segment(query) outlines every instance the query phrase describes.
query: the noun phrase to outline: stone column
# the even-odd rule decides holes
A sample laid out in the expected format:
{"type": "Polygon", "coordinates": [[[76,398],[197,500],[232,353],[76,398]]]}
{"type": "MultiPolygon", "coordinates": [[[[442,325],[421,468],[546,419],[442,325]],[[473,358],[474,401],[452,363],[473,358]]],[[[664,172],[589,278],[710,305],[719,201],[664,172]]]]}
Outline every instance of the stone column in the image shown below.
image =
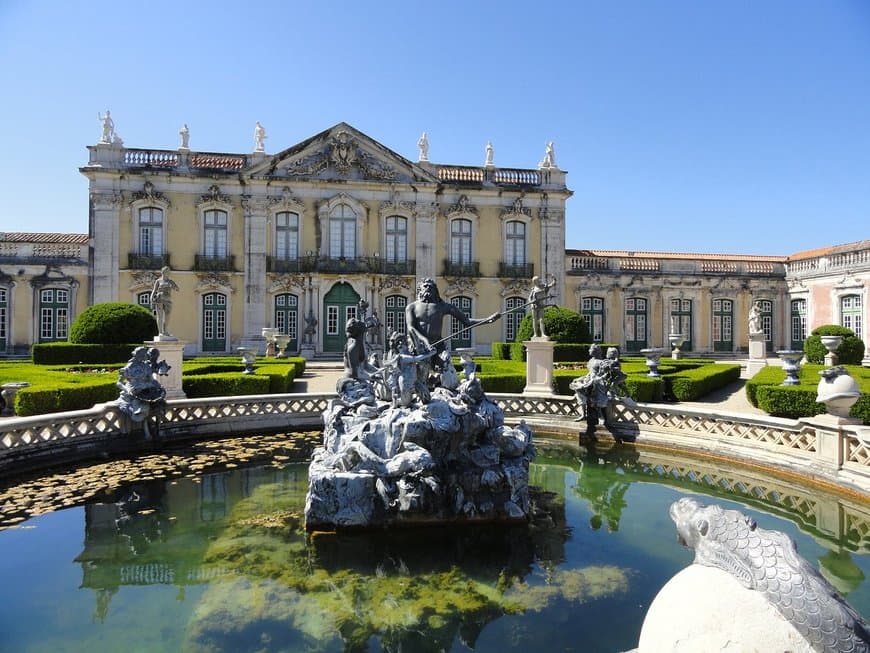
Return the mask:
{"type": "Polygon", "coordinates": [[[559,208],[548,208],[547,212],[542,211],[540,216],[541,236],[540,269],[535,271],[535,274],[544,278],[548,275],[552,275],[557,281],[556,286],[550,292],[550,301],[558,305],[563,305],[566,298],[564,285],[565,281],[565,238],[564,211],[559,208]]]}
{"type": "Polygon", "coordinates": [[[266,310],[265,299],[266,295],[267,227],[267,211],[268,205],[265,199],[259,198],[243,199],[244,221],[244,270],[245,276],[243,333],[241,344],[262,354],[265,348],[265,342],[261,331],[266,325],[266,310]]]}
{"type": "Polygon", "coordinates": [[[91,210],[89,230],[90,234],[89,270],[90,274],[90,304],[118,301],[119,297],[118,271],[120,267],[119,237],[121,202],[121,195],[111,192],[92,192],[91,197],[91,210]]]}
{"type": "Polygon", "coordinates": [[[553,383],[553,357],[554,343],[548,339],[535,339],[523,342],[527,352],[527,383],[523,391],[524,395],[541,396],[551,396],[555,395],[553,383]]]}

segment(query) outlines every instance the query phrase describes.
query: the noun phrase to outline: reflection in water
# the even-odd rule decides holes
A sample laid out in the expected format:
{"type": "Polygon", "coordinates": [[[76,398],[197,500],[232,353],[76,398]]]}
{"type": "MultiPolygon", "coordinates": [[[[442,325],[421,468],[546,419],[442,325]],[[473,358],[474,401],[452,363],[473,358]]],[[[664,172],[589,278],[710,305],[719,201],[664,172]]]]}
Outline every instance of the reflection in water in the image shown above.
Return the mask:
{"type": "MultiPolygon", "coordinates": [[[[852,591],[859,612],[870,612],[868,513],[789,483],[691,460],[640,453],[630,444],[592,443],[583,447],[544,448],[530,472],[536,508],[529,527],[394,530],[352,535],[306,534],[301,523],[308,476],[306,465],[240,469],[193,478],[133,483],[106,495],[103,501],[85,506],[85,545],[75,558],[82,572],[81,586],[94,592],[94,631],[88,643],[104,639],[120,646],[109,634],[123,613],[112,605],[142,616],[142,628],[174,629],[171,648],[193,651],[362,650],[524,650],[538,645],[556,650],[584,642],[584,650],[625,650],[635,645],[643,610],[664,580],[687,563],[646,550],[675,539],[653,522],[657,513],[665,520],[668,503],[685,491],[702,492],[788,518],[804,531],[800,552],[819,558],[823,573],[843,591],[852,591]],[[170,586],[175,604],[187,604],[178,625],[147,620],[146,604],[167,600],[159,588],[170,586]],[[652,524],[638,523],[637,498],[642,496],[652,524]],[[615,630],[595,627],[618,613],[625,626],[615,630]],[[674,488],[655,492],[651,481],[674,488]]],[[[47,649],[69,635],[52,632],[43,621],[31,636],[47,649]]],[[[0,602],[13,605],[21,588],[0,588],[0,602]]]]}

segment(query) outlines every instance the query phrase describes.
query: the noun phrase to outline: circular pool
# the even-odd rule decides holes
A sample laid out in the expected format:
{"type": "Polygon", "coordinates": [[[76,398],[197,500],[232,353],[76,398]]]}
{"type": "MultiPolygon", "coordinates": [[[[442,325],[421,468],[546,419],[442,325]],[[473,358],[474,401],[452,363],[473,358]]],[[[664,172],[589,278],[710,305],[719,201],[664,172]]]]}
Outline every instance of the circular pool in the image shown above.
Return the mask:
{"type": "Polygon", "coordinates": [[[748,513],[764,528],[784,531],[797,541],[799,552],[829,579],[865,619],[870,613],[870,510],[859,501],[746,469],[639,450],[631,445],[583,446],[543,441],[529,475],[538,509],[529,527],[402,530],[350,535],[306,534],[302,524],[311,436],[268,436],[205,442],[129,460],[93,464],[65,472],[21,479],[0,490],[0,626],[2,651],[464,651],[619,651],[634,648],[649,603],[668,579],[691,562],[692,552],[679,547],[667,507],[685,494],[748,513]]]}

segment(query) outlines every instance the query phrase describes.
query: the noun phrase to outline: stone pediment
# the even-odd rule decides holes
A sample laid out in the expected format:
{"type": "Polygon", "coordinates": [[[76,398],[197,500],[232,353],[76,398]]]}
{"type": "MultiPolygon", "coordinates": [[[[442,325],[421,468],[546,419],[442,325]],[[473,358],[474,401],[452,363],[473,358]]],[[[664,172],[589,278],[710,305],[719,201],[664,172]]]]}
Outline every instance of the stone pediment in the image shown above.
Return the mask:
{"type": "Polygon", "coordinates": [[[276,154],[264,162],[249,169],[248,174],[253,177],[281,178],[285,179],[352,180],[398,183],[425,182],[438,183],[438,178],[431,172],[401,156],[345,123],[339,124],[297,145],[276,154]]]}

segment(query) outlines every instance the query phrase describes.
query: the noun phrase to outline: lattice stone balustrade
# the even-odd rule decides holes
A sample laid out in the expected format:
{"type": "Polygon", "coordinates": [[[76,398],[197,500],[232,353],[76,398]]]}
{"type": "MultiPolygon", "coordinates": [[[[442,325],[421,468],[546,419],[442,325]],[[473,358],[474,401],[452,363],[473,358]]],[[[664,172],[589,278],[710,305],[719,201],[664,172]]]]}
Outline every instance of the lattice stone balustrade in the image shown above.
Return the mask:
{"type": "MultiPolygon", "coordinates": [[[[854,427],[837,430],[801,421],[736,414],[724,414],[692,408],[650,404],[639,404],[631,409],[619,404],[615,411],[615,428],[650,441],[739,456],[745,459],[760,458],[767,464],[789,466],[800,465],[813,474],[818,466],[832,478],[844,481],[870,489],[870,439],[854,427]]],[[[175,400],[167,402],[160,424],[160,439],[164,441],[243,434],[319,429],[322,424],[321,415],[335,394],[283,394],[175,400]]],[[[88,410],[3,420],[0,424],[0,471],[18,466],[24,467],[98,456],[107,447],[134,449],[140,441],[125,436],[131,432],[131,422],[110,402],[88,410]]],[[[508,418],[538,420],[543,432],[577,435],[583,426],[574,422],[578,408],[573,397],[557,396],[546,398],[509,394],[489,393],[490,398],[501,406],[508,418]]]]}

